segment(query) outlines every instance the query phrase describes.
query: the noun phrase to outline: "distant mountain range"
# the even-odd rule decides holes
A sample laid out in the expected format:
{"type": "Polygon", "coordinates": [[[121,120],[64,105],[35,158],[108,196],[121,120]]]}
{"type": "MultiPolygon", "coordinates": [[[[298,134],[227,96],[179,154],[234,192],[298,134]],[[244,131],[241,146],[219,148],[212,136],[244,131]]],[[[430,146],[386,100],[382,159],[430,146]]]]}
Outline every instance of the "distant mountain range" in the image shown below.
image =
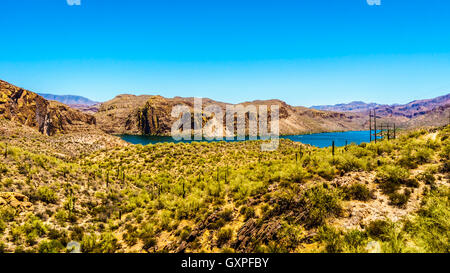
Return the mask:
{"type": "Polygon", "coordinates": [[[46,100],[55,101],[62,103],[86,113],[93,114],[97,112],[99,107],[100,103],[81,96],[71,95],[59,95],[49,94],[37,93],[46,100]]]}
{"type": "Polygon", "coordinates": [[[355,101],[348,103],[344,103],[332,105],[319,105],[310,107],[310,108],[318,110],[327,111],[348,112],[362,112],[375,107],[380,106],[380,104],[374,103],[367,103],[360,101],[355,101]]]}
{"type": "Polygon", "coordinates": [[[80,105],[91,106],[97,104],[98,104],[98,102],[90,100],[90,99],[80,96],[72,95],[59,95],[47,94],[39,93],[37,94],[48,100],[51,100],[60,102],[70,106],[71,105],[80,105]]]}
{"type": "Polygon", "coordinates": [[[348,103],[332,105],[325,105],[313,106],[310,108],[318,110],[326,111],[347,112],[364,113],[368,112],[370,109],[374,109],[382,115],[397,115],[406,116],[410,118],[416,115],[433,109],[440,106],[445,106],[450,104],[450,94],[440,96],[432,99],[416,100],[406,104],[402,105],[399,104],[385,105],[374,103],[367,103],[360,101],[355,101],[348,103]]]}

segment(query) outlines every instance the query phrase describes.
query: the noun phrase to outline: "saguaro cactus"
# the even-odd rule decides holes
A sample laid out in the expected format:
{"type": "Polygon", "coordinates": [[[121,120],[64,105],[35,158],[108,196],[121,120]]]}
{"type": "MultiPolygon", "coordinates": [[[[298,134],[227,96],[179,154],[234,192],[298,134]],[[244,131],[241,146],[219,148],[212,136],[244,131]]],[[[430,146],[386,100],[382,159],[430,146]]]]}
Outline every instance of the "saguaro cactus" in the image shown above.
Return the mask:
{"type": "Polygon", "coordinates": [[[334,158],[335,152],[335,141],[332,141],[332,154],[334,158]]]}

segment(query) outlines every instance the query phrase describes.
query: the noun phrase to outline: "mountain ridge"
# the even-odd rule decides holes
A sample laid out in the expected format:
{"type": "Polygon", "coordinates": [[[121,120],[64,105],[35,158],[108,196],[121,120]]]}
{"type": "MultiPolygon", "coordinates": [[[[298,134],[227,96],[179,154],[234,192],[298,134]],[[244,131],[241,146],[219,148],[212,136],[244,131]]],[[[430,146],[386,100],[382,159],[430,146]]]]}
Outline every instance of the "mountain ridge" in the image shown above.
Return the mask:
{"type": "MultiPolygon", "coordinates": [[[[121,94],[108,101],[83,108],[78,105],[69,106],[56,101],[49,101],[35,93],[0,80],[0,117],[15,121],[36,128],[42,133],[51,135],[70,130],[80,130],[76,127],[87,129],[92,128],[99,129],[108,134],[159,135],[170,135],[172,124],[178,119],[171,116],[172,107],[181,104],[187,106],[193,114],[194,97],[185,98],[181,97],[168,98],[158,95],[139,95],[121,94]]],[[[209,105],[218,105],[224,113],[228,105],[256,106],[265,105],[270,109],[271,105],[279,105],[279,125],[281,135],[289,135],[338,131],[365,130],[369,129],[368,118],[369,110],[361,109],[357,111],[327,111],[314,109],[301,106],[292,106],[278,99],[249,101],[236,104],[217,101],[207,98],[203,98],[203,124],[208,125],[211,119],[213,123],[222,122],[224,130],[224,134],[235,133],[226,131],[226,118],[220,121],[216,116],[206,112],[205,107],[209,105]]],[[[404,105],[379,105],[375,107],[379,123],[395,123],[398,128],[410,128],[420,126],[440,126],[448,124],[450,113],[450,94],[431,99],[416,100],[404,105]]],[[[363,102],[355,101],[354,104],[367,105],[363,102]]],[[[250,134],[247,121],[246,134],[250,134]]]]}
{"type": "Polygon", "coordinates": [[[331,105],[317,105],[309,107],[312,109],[327,111],[348,112],[366,112],[370,109],[379,109],[392,108],[407,107],[411,108],[416,107],[427,107],[431,110],[430,108],[434,108],[438,106],[442,106],[450,104],[450,93],[444,95],[428,99],[413,100],[413,101],[403,104],[393,103],[395,104],[380,104],[372,102],[368,103],[361,101],[354,101],[347,103],[342,103],[331,105]]]}
{"type": "Polygon", "coordinates": [[[36,93],[39,95],[48,100],[58,101],[59,102],[70,106],[71,105],[81,105],[92,106],[96,104],[99,104],[99,102],[95,101],[92,100],[82,96],[74,95],[57,95],[45,93],[36,93]]]}

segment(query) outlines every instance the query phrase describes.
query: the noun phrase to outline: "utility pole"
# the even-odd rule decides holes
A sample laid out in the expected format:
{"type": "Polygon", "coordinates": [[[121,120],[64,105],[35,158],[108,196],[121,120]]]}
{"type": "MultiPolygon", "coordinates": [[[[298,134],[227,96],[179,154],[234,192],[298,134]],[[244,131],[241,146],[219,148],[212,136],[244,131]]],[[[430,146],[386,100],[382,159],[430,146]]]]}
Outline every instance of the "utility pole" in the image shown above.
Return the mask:
{"type": "Polygon", "coordinates": [[[376,111],[374,108],[374,125],[375,129],[374,127],[375,131],[375,143],[377,143],[377,132],[376,117],[376,111]]]}
{"type": "Polygon", "coordinates": [[[383,129],[383,125],[381,122],[380,127],[380,137],[383,138],[383,132],[384,134],[383,129]]]}
{"type": "Polygon", "coordinates": [[[370,143],[372,140],[372,117],[371,110],[369,110],[369,129],[370,143]]]}

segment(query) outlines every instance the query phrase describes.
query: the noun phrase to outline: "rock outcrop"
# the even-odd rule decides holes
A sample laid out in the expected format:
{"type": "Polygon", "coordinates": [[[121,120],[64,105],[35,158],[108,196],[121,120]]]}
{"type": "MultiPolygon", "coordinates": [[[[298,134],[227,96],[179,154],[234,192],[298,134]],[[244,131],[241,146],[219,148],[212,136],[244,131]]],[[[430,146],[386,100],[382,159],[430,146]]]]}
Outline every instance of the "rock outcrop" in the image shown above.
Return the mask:
{"type": "Polygon", "coordinates": [[[4,206],[9,206],[15,209],[20,212],[30,210],[32,209],[33,205],[28,199],[29,198],[24,195],[19,193],[13,192],[0,192],[0,208],[4,206]]]}

